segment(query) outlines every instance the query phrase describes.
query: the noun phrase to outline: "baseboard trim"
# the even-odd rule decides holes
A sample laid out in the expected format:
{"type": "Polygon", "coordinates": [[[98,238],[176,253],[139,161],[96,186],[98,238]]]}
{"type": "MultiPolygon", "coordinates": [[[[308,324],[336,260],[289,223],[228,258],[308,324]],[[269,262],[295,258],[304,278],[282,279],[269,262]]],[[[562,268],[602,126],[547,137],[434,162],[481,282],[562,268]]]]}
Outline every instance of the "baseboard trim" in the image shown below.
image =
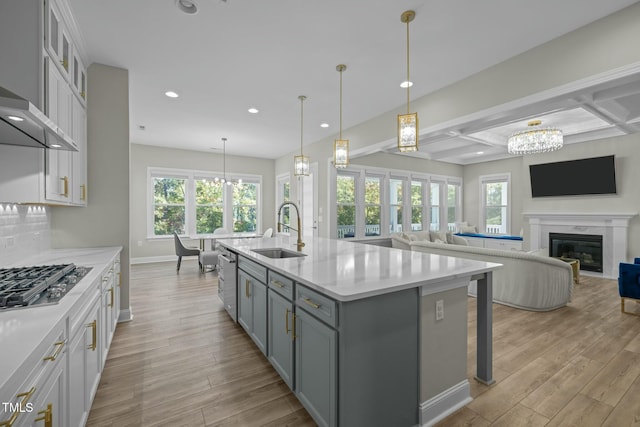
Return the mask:
{"type": "Polygon", "coordinates": [[[133,316],[131,307],[127,308],[129,309],[121,309],[120,312],[118,319],[118,323],[120,323],[129,322],[133,320],[133,316]]]}
{"type": "Polygon", "coordinates": [[[130,264],[132,265],[137,264],[141,264],[154,263],[172,261],[177,262],[177,257],[174,255],[170,255],[168,256],[162,256],[146,257],[130,258],[130,264]]]}
{"type": "Polygon", "coordinates": [[[470,395],[470,385],[468,379],[461,382],[426,401],[421,403],[419,407],[420,423],[421,427],[428,427],[432,426],[466,405],[473,400],[470,395]]]}

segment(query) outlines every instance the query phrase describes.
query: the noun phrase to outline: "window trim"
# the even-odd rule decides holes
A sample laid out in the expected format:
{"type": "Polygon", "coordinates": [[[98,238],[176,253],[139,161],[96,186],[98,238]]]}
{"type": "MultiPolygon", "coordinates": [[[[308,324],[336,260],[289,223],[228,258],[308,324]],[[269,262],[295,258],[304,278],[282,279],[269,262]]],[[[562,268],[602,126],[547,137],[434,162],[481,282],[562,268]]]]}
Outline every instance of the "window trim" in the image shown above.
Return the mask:
{"type": "Polygon", "coordinates": [[[511,187],[512,189],[511,180],[511,175],[510,171],[505,173],[502,173],[486,175],[479,175],[479,188],[480,206],[478,228],[478,232],[482,233],[486,233],[486,208],[487,210],[486,199],[485,184],[503,182],[507,181],[507,194],[505,235],[511,235],[511,208],[512,204],[511,187]]]}

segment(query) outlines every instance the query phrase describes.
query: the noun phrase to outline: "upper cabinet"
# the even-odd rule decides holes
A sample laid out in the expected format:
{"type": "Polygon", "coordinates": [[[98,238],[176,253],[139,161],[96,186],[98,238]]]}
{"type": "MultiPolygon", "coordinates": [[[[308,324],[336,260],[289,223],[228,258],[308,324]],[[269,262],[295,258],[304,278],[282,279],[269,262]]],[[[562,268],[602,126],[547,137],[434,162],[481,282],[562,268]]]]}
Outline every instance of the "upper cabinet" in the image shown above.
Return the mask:
{"type": "Polygon", "coordinates": [[[87,202],[86,125],[87,78],[84,55],[79,42],[80,34],[76,26],[67,0],[22,0],[0,2],[0,48],[0,86],[10,90],[27,99],[50,118],[57,126],[59,131],[73,138],[79,148],[79,152],[57,151],[49,148],[43,155],[40,148],[22,148],[18,150],[0,145],[0,202],[57,204],[79,206],[85,206],[87,202]],[[17,192],[15,186],[16,182],[34,182],[33,188],[24,188],[17,192]],[[16,169],[24,175],[24,179],[15,176],[16,169]],[[12,176],[2,171],[13,170],[12,176]]]}

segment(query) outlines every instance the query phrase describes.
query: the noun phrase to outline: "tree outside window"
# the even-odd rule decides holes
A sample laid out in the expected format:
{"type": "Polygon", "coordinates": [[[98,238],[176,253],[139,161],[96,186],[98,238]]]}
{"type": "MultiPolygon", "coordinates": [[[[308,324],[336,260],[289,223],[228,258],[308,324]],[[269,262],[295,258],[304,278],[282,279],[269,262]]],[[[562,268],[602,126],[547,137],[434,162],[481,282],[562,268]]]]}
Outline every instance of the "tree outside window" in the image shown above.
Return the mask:
{"type": "Polygon", "coordinates": [[[337,175],[337,192],[336,196],[337,206],[337,238],[355,237],[356,215],[356,196],[355,177],[347,175],[337,175]]]}
{"type": "Polygon", "coordinates": [[[460,196],[460,185],[456,184],[447,184],[447,215],[448,231],[455,231],[455,224],[458,220],[458,211],[460,196]]]}
{"type": "Polygon", "coordinates": [[[224,184],[220,182],[216,182],[212,179],[196,179],[195,184],[196,212],[196,234],[212,234],[215,229],[223,227],[223,218],[224,196],[223,188],[224,184]]]}
{"type": "Polygon", "coordinates": [[[485,190],[485,232],[493,234],[507,234],[507,228],[508,188],[508,182],[504,181],[500,182],[490,182],[484,184],[485,190]]]}
{"type": "Polygon", "coordinates": [[[255,183],[245,183],[238,185],[233,185],[233,232],[254,232],[257,228],[257,201],[259,188],[259,184],[255,183]]]}
{"type": "Polygon", "coordinates": [[[412,208],[411,231],[421,231],[423,228],[423,214],[424,210],[423,205],[423,182],[419,181],[412,181],[411,186],[411,202],[412,208]]]}
{"type": "Polygon", "coordinates": [[[381,232],[381,198],[380,194],[381,186],[381,179],[378,177],[366,177],[365,182],[365,236],[380,236],[381,232]]]}
{"type": "Polygon", "coordinates": [[[390,218],[390,232],[401,232],[403,227],[403,180],[390,178],[389,181],[390,191],[389,196],[390,218]]]}
{"type": "Polygon", "coordinates": [[[441,205],[440,201],[440,189],[443,184],[439,183],[431,183],[430,186],[430,230],[436,231],[440,231],[441,227],[440,212],[441,205]]]}
{"type": "Polygon", "coordinates": [[[160,177],[153,177],[154,198],[153,205],[154,225],[153,230],[155,236],[170,235],[175,231],[179,234],[185,234],[186,212],[186,179],[182,178],[160,177]]]}

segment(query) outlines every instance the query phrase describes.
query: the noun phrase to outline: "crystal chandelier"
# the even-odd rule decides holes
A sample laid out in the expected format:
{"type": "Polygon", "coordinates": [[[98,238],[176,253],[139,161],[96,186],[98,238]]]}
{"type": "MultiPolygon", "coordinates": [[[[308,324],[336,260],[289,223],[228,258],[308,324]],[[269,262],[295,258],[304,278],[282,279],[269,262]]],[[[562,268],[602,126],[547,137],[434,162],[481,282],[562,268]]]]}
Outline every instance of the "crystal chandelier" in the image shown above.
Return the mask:
{"type": "Polygon", "coordinates": [[[563,147],[563,134],[559,129],[553,128],[546,128],[538,127],[543,123],[539,120],[535,120],[528,122],[529,129],[517,132],[512,135],[508,139],[508,153],[513,154],[531,154],[555,151],[563,147]]]}
{"type": "Polygon", "coordinates": [[[301,95],[297,98],[300,99],[301,107],[301,127],[300,150],[300,156],[294,156],[294,176],[309,176],[309,158],[303,155],[303,103],[305,99],[306,101],[306,96],[301,95]]]}
{"type": "Polygon", "coordinates": [[[409,10],[402,13],[401,17],[401,21],[407,24],[407,41],[406,45],[407,59],[407,78],[406,82],[407,96],[407,114],[399,114],[397,118],[398,136],[398,148],[400,152],[409,152],[418,150],[418,117],[417,113],[410,113],[410,90],[409,61],[409,24],[415,17],[415,11],[409,10]]]}
{"type": "Polygon", "coordinates": [[[340,72],[340,120],[339,139],[334,141],[334,168],[344,168],[348,166],[349,162],[349,140],[342,139],[342,74],[346,69],[346,65],[342,64],[336,65],[336,70],[340,72]]]}

